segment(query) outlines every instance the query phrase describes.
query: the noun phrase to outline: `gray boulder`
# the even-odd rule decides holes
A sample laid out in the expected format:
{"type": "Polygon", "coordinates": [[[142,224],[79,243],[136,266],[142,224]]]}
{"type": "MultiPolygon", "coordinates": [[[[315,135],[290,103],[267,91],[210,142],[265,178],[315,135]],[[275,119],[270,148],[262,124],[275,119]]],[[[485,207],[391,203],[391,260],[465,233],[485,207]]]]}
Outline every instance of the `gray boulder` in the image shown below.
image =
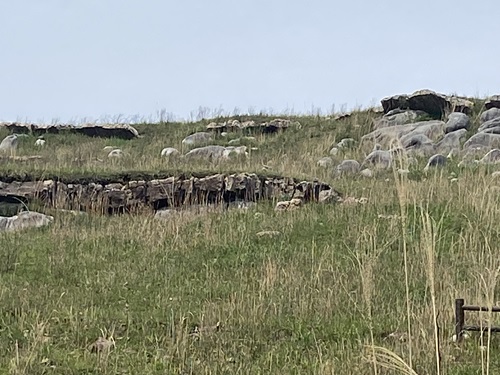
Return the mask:
{"type": "Polygon", "coordinates": [[[426,171],[430,169],[432,167],[441,167],[445,166],[447,162],[447,158],[443,155],[441,154],[437,154],[430,157],[427,164],[424,169],[424,171],[426,171]]]}
{"type": "Polygon", "coordinates": [[[171,147],[167,147],[167,148],[162,149],[161,153],[161,157],[166,157],[166,158],[178,156],[180,155],[180,152],[176,149],[171,147]]]}
{"type": "Polygon", "coordinates": [[[336,144],[339,149],[347,149],[352,148],[354,147],[356,142],[355,141],[353,138],[345,138],[336,144]]]}
{"type": "Polygon", "coordinates": [[[470,119],[466,114],[457,112],[454,112],[449,115],[448,120],[445,125],[444,128],[444,132],[447,133],[453,132],[457,130],[464,129],[468,130],[470,127],[471,123],[470,119]]]}
{"type": "Polygon", "coordinates": [[[429,115],[422,111],[419,111],[395,109],[390,111],[379,119],[374,120],[374,129],[378,129],[386,127],[394,126],[398,126],[413,122],[419,117],[429,115]]]}
{"type": "Polygon", "coordinates": [[[349,159],[342,161],[334,170],[334,176],[337,177],[341,177],[347,175],[357,174],[360,170],[360,165],[358,161],[350,159],[349,159]]]}
{"type": "Polygon", "coordinates": [[[391,143],[395,141],[399,141],[402,137],[411,134],[413,135],[418,134],[423,134],[432,140],[435,141],[441,138],[444,134],[444,127],[445,123],[441,121],[433,120],[431,121],[425,121],[393,127],[387,127],[375,130],[365,135],[361,139],[361,143],[364,144],[368,142],[378,143],[383,147],[387,148],[391,147],[391,143]]]}
{"type": "Polygon", "coordinates": [[[481,125],[478,129],[478,132],[484,132],[491,129],[500,127],[500,117],[496,118],[494,118],[483,123],[481,125]]]}
{"type": "Polygon", "coordinates": [[[461,143],[465,138],[467,131],[466,129],[460,129],[453,132],[447,133],[435,146],[436,151],[443,154],[449,153],[453,150],[461,150],[461,143]]]}
{"type": "Polygon", "coordinates": [[[475,148],[485,149],[500,148],[500,134],[496,134],[483,132],[479,132],[471,137],[465,142],[463,147],[464,149],[475,148]]]}
{"type": "Polygon", "coordinates": [[[495,95],[491,97],[485,102],[485,108],[487,109],[496,108],[500,108],[500,95],[495,95]]]}
{"type": "Polygon", "coordinates": [[[197,132],[186,137],[182,140],[182,144],[188,146],[192,146],[199,145],[205,143],[206,143],[212,140],[212,137],[210,133],[206,132],[197,132]]]}
{"type": "Polygon", "coordinates": [[[333,162],[332,158],[330,157],[322,157],[322,158],[318,160],[317,165],[323,168],[326,168],[332,166],[333,162]]]}
{"type": "Polygon", "coordinates": [[[371,165],[379,169],[387,169],[391,167],[392,163],[392,155],[391,151],[387,151],[381,150],[376,149],[366,156],[366,157],[361,165],[361,168],[371,165]]]}
{"type": "Polygon", "coordinates": [[[17,148],[19,140],[18,141],[18,137],[16,134],[12,134],[5,137],[0,143],[0,153],[10,153],[14,152],[17,148]]]}
{"type": "Polygon", "coordinates": [[[480,122],[483,123],[493,119],[500,118],[500,108],[496,108],[494,107],[482,112],[482,113],[480,117],[480,122]]]}
{"type": "Polygon", "coordinates": [[[185,156],[186,159],[194,158],[199,159],[203,159],[211,161],[216,161],[224,158],[226,149],[225,147],[216,145],[207,146],[196,148],[188,152],[185,156]]]}
{"type": "Polygon", "coordinates": [[[4,217],[0,216],[0,232],[5,231],[15,231],[30,228],[36,228],[48,225],[53,221],[53,217],[36,212],[28,211],[23,211],[16,215],[11,217],[4,217]]]}
{"type": "Polygon", "coordinates": [[[490,150],[481,160],[480,158],[480,163],[485,164],[496,164],[500,162],[500,149],[492,149],[494,150],[490,150]]]}

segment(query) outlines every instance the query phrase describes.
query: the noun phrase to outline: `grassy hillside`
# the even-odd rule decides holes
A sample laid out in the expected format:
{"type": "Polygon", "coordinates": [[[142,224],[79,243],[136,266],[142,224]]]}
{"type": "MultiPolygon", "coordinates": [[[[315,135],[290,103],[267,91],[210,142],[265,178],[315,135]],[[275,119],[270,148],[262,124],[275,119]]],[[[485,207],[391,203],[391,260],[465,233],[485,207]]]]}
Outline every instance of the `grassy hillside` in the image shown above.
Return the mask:
{"type": "MultiPolygon", "coordinates": [[[[256,150],[248,159],[224,164],[170,165],[158,155],[164,146],[180,147],[181,138],[196,130],[204,130],[205,123],[139,125],[138,130],[145,138],[129,141],[90,139],[77,136],[46,136],[48,147],[40,151],[45,162],[4,163],[0,170],[76,173],[115,173],[126,170],[155,171],[159,169],[260,171],[264,163],[272,173],[308,178],[319,177],[350,196],[369,198],[367,204],[335,205],[309,204],[296,211],[277,213],[269,203],[261,203],[251,210],[221,213],[187,214],[170,221],[156,221],[150,216],[74,216],[54,211],[55,223],[47,228],[0,236],[0,373],[25,374],[305,374],[385,374],[406,373],[402,370],[387,370],[396,360],[387,351],[401,357],[418,374],[436,374],[436,347],[440,362],[440,374],[500,373],[500,336],[491,335],[491,342],[475,333],[459,347],[450,340],[454,332],[454,298],[465,298],[469,304],[497,305],[498,291],[500,220],[499,184],[488,169],[457,169],[455,164],[424,176],[419,165],[408,177],[385,171],[374,179],[351,177],[334,180],[329,170],[316,166],[317,159],[328,154],[330,147],[344,137],[358,138],[370,130],[373,113],[361,112],[341,121],[318,117],[299,117],[300,125],[277,135],[257,136],[256,150]],[[121,147],[130,156],[111,163],[101,149],[109,144],[121,147]],[[110,350],[93,351],[91,346],[101,336],[113,343],[110,350]],[[279,231],[274,237],[256,235],[262,231],[279,231]]],[[[468,325],[487,321],[488,314],[468,313],[468,325]]],[[[22,139],[21,155],[33,154],[33,138],[22,139]]],[[[362,159],[362,150],[353,149],[344,156],[362,159]]],[[[491,315],[489,324],[500,327],[500,316],[491,315]]]]}

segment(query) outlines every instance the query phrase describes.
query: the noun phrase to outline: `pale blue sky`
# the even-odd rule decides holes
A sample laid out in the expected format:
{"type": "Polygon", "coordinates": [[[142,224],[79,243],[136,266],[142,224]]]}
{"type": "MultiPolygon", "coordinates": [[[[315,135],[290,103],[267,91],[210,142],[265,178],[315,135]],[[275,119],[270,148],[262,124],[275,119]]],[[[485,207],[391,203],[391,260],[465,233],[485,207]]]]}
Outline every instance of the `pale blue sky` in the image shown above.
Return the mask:
{"type": "Polygon", "coordinates": [[[200,106],[232,112],[236,106],[243,112],[254,110],[310,112],[312,107],[329,111],[333,104],[336,109],[377,104],[382,97],[427,88],[442,92],[484,96],[500,93],[499,52],[495,44],[500,31],[500,5],[497,1],[431,0],[410,1],[394,0],[364,1],[288,0],[42,0],[0,0],[0,121],[27,120],[36,122],[67,121],[122,116],[152,117],[161,109],[185,119],[200,106]]]}

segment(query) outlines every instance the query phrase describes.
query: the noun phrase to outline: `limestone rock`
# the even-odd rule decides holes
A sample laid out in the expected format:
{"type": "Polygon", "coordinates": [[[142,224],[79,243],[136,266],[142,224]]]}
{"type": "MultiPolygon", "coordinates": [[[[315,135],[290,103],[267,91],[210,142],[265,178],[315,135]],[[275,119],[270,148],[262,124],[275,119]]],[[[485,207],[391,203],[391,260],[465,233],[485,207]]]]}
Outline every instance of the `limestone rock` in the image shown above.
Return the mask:
{"type": "Polygon", "coordinates": [[[371,178],[373,177],[373,173],[370,169],[366,168],[360,171],[360,175],[367,178],[371,178]]]}
{"type": "Polygon", "coordinates": [[[402,110],[398,108],[390,111],[379,119],[374,120],[374,129],[378,129],[386,127],[403,125],[409,123],[415,122],[419,117],[428,116],[428,114],[422,111],[402,110]]]}
{"type": "Polygon", "coordinates": [[[349,159],[342,161],[334,170],[334,176],[337,177],[341,177],[347,175],[357,174],[360,170],[360,165],[358,161],[350,159],[349,159]]]}
{"type": "Polygon", "coordinates": [[[15,151],[17,149],[19,140],[18,141],[18,137],[16,134],[12,134],[5,137],[0,143],[0,153],[11,153],[15,151]]]}
{"type": "Polygon", "coordinates": [[[288,201],[281,201],[276,204],[275,211],[282,211],[293,210],[300,207],[302,204],[302,200],[300,199],[295,198],[288,201]]]}
{"type": "Polygon", "coordinates": [[[190,158],[204,159],[210,161],[216,161],[220,160],[225,157],[226,148],[222,146],[214,145],[205,146],[193,149],[186,154],[185,158],[189,159],[190,158]]]}
{"type": "Polygon", "coordinates": [[[457,130],[464,129],[468,130],[470,128],[471,124],[470,118],[465,114],[464,113],[454,112],[449,115],[448,120],[444,127],[444,132],[447,133],[453,132],[457,130]]]}
{"type": "Polygon", "coordinates": [[[108,158],[119,158],[123,157],[123,151],[120,149],[115,149],[108,153],[108,158]]]}
{"type": "Polygon", "coordinates": [[[161,157],[171,157],[180,156],[180,152],[176,149],[171,147],[167,147],[167,148],[162,149],[161,153],[161,157]]]}
{"type": "Polygon", "coordinates": [[[10,217],[0,217],[0,231],[14,231],[21,230],[29,228],[36,228],[46,226],[50,224],[53,220],[53,217],[41,213],[29,211],[23,211],[18,214],[14,216],[10,217]]]}
{"type": "Polygon", "coordinates": [[[321,203],[336,203],[340,201],[341,197],[339,193],[333,189],[327,189],[329,190],[324,190],[320,191],[319,196],[318,202],[321,203]]]}
{"type": "Polygon", "coordinates": [[[500,134],[487,133],[483,131],[476,134],[471,137],[465,142],[463,147],[464,149],[477,148],[485,149],[500,148],[500,134]]]}
{"type": "Polygon", "coordinates": [[[500,149],[492,149],[494,150],[490,150],[484,157],[480,159],[480,163],[485,164],[496,164],[500,162],[500,149]]]}
{"type": "Polygon", "coordinates": [[[482,113],[480,117],[480,122],[483,123],[493,119],[500,118],[500,108],[493,107],[483,112],[482,113]]]}
{"type": "Polygon", "coordinates": [[[333,161],[331,157],[324,157],[320,159],[319,159],[317,163],[318,166],[323,168],[327,168],[333,165],[333,161]]]}
{"type": "Polygon", "coordinates": [[[438,154],[436,154],[429,158],[428,162],[424,169],[424,171],[426,171],[428,170],[432,167],[441,167],[446,165],[447,163],[447,159],[444,155],[438,154]]]}
{"type": "Polygon", "coordinates": [[[500,108],[500,95],[495,95],[491,97],[485,102],[485,108],[487,109],[496,108],[500,108]]]}
{"type": "Polygon", "coordinates": [[[198,132],[190,135],[184,138],[181,143],[184,145],[189,146],[194,146],[209,142],[212,140],[212,136],[210,133],[204,132],[198,132]]]}

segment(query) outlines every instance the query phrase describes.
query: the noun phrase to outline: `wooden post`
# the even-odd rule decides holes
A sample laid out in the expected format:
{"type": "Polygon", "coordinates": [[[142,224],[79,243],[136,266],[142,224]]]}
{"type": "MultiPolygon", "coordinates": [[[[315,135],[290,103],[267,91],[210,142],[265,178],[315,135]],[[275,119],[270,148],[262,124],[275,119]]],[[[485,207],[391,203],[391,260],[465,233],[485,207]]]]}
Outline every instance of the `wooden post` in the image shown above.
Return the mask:
{"type": "Polygon", "coordinates": [[[465,316],[463,308],[464,304],[465,304],[464,299],[456,299],[455,302],[455,327],[456,343],[461,342],[461,341],[463,337],[463,328],[465,324],[465,316]]]}

